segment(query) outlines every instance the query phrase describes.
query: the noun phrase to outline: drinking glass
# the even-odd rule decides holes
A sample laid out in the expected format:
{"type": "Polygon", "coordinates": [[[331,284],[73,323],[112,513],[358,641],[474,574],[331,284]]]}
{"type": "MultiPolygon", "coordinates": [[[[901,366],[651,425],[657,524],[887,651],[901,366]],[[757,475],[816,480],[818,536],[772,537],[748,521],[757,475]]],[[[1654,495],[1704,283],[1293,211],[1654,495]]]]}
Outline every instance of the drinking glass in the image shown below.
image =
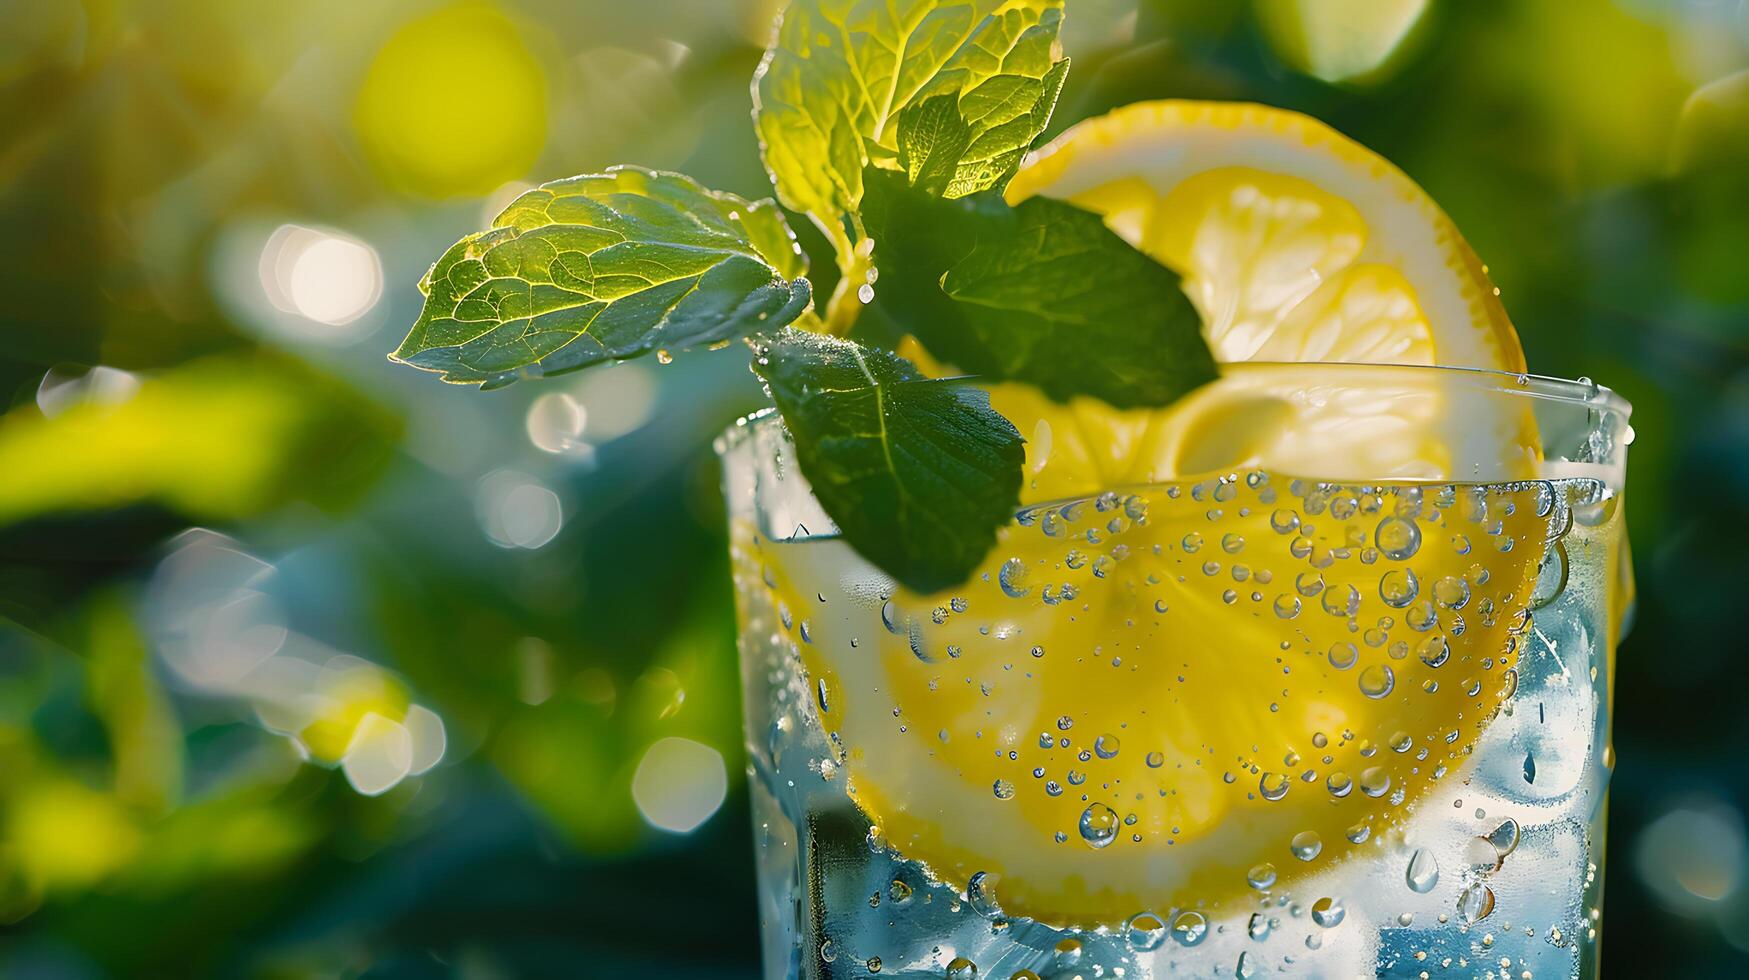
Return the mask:
{"type": "Polygon", "coordinates": [[[766,977],[1149,978],[1185,976],[1596,976],[1614,651],[1633,600],[1622,506],[1629,405],[1597,384],[1468,369],[1357,365],[1228,365],[1216,387],[1230,407],[1175,457],[1209,469],[1021,506],[983,567],[961,586],[927,597],[904,590],[841,541],[799,472],[782,421],[770,413],[742,420],[719,440],[730,524],[766,977]]]}

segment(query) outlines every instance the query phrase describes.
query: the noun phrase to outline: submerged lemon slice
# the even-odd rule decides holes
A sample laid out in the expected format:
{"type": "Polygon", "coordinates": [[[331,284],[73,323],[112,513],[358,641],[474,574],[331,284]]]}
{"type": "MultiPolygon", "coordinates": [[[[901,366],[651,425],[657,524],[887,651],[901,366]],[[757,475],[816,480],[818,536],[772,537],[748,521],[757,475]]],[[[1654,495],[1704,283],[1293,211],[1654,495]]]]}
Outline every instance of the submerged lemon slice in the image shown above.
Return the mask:
{"type": "Polygon", "coordinates": [[[995,385],[992,403],[1029,437],[1027,501],[1045,501],[1004,531],[986,566],[960,589],[925,597],[894,589],[838,540],[755,541],[763,578],[786,615],[851,794],[893,848],[1008,912],[1067,926],[1114,926],[1139,913],[1209,917],[1249,905],[1258,888],[1277,895],[1393,830],[1439,780],[1449,778],[1511,687],[1532,585],[1557,511],[1544,486],[1458,487],[1530,475],[1537,450],[1530,420],[1410,371],[1348,387],[1331,361],[1522,369],[1518,342],[1478,261],[1428,197],[1390,164],[1305,116],[1254,106],[1166,102],[1132,106],[1074,127],[1021,170],[1009,197],[1046,193],[1097,210],[1126,239],[1180,273],[1224,370],[1223,378],[1166,410],[1121,412],[1087,399],[1059,406],[1023,384],[995,385]],[[1319,362],[1319,367],[1240,366],[1246,360],[1319,362]]]}

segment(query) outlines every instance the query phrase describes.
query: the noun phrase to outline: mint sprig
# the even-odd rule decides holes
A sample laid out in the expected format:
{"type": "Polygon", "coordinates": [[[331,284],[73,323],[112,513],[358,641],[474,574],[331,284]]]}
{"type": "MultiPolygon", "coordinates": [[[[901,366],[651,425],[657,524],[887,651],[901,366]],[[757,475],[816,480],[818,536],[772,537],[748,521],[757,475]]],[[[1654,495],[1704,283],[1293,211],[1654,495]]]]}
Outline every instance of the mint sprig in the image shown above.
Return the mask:
{"type": "Polygon", "coordinates": [[[823,320],[814,314],[805,264],[778,206],[708,190],[685,176],[627,168],[547,184],[523,195],[482,232],[464,238],[443,255],[420,284],[426,305],[393,358],[484,389],[615,360],[745,338],[755,349],[754,368],[785,419],[802,473],[848,543],[895,579],[920,593],[952,587],[976,569],[1018,505],[1025,443],[971,380],[932,380],[893,352],[843,339],[869,300],[888,325],[915,336],[937,357],[988,378],[1027,381],[1057,399],[1090,394],[1118,406],[1163,405],[1214,376],[1213,362],[1177,276],[1133,249],[1090,212],[1040,197],[1009,206],[1000,194],[1049,120],[1068,69],[1058,50],[1062,0],[793,0],[754,80],[755,124],[779,201],[820,225],[835,249],[841,279],[823,320]]]}
{"type": "Polygon", "coordinates": [[[875,300],[888,319],[913,333],[933,355],[977,375],[1032,383],[1056,400],[1090,394],[1118,407],[1164,405],[1215,377],[1215,364],[1200,331],[1200,321],[1176,274],[1142,254],[1105,226],[1100,216],[1055,199],[1033,197],[1011,207],[993,190],[956,201],[946,200],[897,172],[871,168],[865,175],[864,222],[874,240],[875,300]]]}
{"type": "Polygon", "coordinates": [[[797,460],[814,493],[845,539],[861,554],[916,592],[927,593],[957,585],[970,575],[993,545],[997,529],[1014,517],[1022,481],[1023,441],[1013,425],[990,407],[988,393],[965,381],[927,379],[912,363],[891,352],[793,328],[757,345],[753,369],[765,382],[795,444],[797,460]]]}
{"type": "Polygon", "coordinates": [[[970,128],[964,149],[936,158],[946,172],[940,186],[953,197],[977,192],[1007,180],[1048,120],[1066,71],[1058,46],[1063,0],[793,0],[782,14],[777,33],[753,79],[754,117],[763,159],[784,207],[809,215],[833,244],[847,286],[834,301],[833,317],[842,320],[860,284],[857,247],[867,238],[860,223],[864,167],[898,167],[900,119],[930,98],[951,97],[970,128]]]}
{"type": "Polygon", "coordinates": [[[605,173],[551,182],[521,195],[495,219],[490,229],[462,239],[442,256],[419,284],[426,298],[421,314],[392,359],[442,374],[445,381],[496,388],[522,378],[559,374],[602,362],[709,344],[790,323],[808,307],[811,294],[804,260],[780,211],[769,201],[755,203],[704,188],[686,176],[617,167],[605,173]]]}

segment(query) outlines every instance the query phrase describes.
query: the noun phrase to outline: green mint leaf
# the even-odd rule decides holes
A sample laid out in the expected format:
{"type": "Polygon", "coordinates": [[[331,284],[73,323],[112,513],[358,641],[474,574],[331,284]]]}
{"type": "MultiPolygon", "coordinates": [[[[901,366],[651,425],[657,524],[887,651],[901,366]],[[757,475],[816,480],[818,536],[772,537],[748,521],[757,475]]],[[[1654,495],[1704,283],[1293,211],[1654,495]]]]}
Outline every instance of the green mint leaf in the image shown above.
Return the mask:
{"type": "Polygon", "coordinates": [[[792,328],[782,332],[758,351],[753,367],[766,384],[796,445],[797,460],[815,495],[852,548],[909,588],[926,594],[964,582],[991,549],[998,529],[1015,516],[1022,479],[1023,441],[1014,426],[990,407],[988,393],[963,382],[926,379],[910,362],[890,352],[792,328]]]}
{"type": "Polygon", "coordinates": [[[892,324],[915,335],[932,354],[974,374],[1030,382],[1058,401],[1089,394],[1118,407],[1165,405],[1216,376],[1215,363],[1201,333],[1200,318],[1181,289],[1179,277],[1111,232],[1098,215],[1057,200],[1037,196],[1011,207],[993,190],[953,202],[908,184],[904,173],[868,169],[863,217],[874,243],[875,303],[892,324]]]}
{"type": "Polygon", "coordinates": [[[907,156],[929,162],[930,178],[949,196],[960,196],[1004,184],[1047,121],[1066,71],[1056,40],[1062,19],[1062,0],[792,0],[754,80],[755,120],[764,159],[784,206],[809,214],[833,243],[843,264],[863,237],[858,215],[866,165],[890,169],[902,166],[899,118],[932,98],[953,97],[967,131],[951,176],[941,181],[948,154],[912,147],[907,156]]]}
{"type": "Polygon", "coordinates": [[[804,260],[777,206],[708,190],[685,176],[617,167],[606,173],[551,182],[521,195],[495,219],[490,230],[465,237],[442,256],[419,284],[426,298],[420,316],[392,359],[442,374],[445,381],[497,388],[522,378],[546,376],[665,349],[681,350],[785,325],[802,313],[811,301],[804,260]]]}

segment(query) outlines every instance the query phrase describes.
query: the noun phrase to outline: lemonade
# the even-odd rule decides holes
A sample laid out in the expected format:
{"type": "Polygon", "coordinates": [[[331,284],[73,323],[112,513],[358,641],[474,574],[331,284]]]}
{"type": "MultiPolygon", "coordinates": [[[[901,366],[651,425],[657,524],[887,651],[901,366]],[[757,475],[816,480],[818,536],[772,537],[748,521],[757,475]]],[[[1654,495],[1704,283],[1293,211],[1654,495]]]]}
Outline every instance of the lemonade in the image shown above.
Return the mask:
{"type": "MultiPolygon", "coordinates": [[[[1580,975],[1595,961],[1611,649],[1621,608],[1621,402],[1598,388],[1423,368],[1429,391],[1466,392],[1533,412],[1545,437],[1543,472],[1534,480],[1321,482],[1263,469],[1220,473],[1030,505],[1017,514],[983,569],[962,587],[926,597],[902,590],[830,534],[785,455],[783,428],[768,418],[731,433],[726,445],[769,976],[1261,976],[1580,975]]],[[[1357,399],[1374,373],[1397,385],[1404,369],[1334,369],[1357,399]]]]}
{"type": "MultiPolygon", "coordinates": [[[[746,422],[722,441],[738,602],[768,977],[1012,977],[1593,977],[1597,961],[1612,652],[1631,598],[1621,506],[1628,406],[1605,388],[1527,376],[1517,337],[1481,264],[1434,202],[1391,164],[1306,116],[1246,104],[1140,103],[1079,124],[1029,159],[1006,191],[1010,202],[1048,194],[1099,214],[1109,230],[1180,276],[1220,375],[1169,406],[1124,408],[1087,396],[1056,400],[1027,383],[968,379],[1026,438],[1021,507],[964,584],[926,594],[903,587],[852,549],[807,486],[788,429],[772,416],[746,422]]],[[[910,340],[899,351],[937,379],[956,373],[910,340]]]]}

